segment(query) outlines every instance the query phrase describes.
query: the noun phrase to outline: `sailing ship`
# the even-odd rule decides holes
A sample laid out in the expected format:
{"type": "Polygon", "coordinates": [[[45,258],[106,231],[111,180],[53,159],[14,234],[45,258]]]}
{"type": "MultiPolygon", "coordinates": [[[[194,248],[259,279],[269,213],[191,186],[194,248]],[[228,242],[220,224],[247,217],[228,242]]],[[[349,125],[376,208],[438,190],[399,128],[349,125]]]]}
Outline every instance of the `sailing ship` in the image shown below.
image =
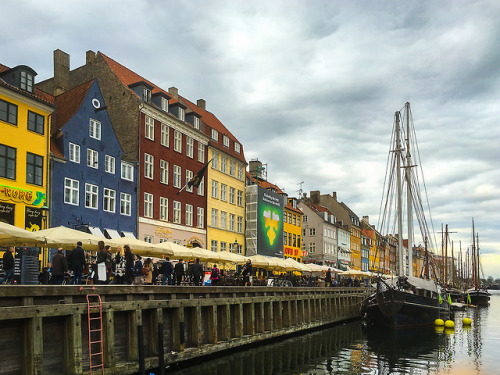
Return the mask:
{"type": "Polygon", "coordinates": [[[403,117],[400,111],[395,112],[394,130],[391,144],[390,157],[388,161],[384,190],[382,210],[379,221],[379,225],[381,233],[386,229],[390,232],[390,225],[397,226],[398,265],[397,276],[390,279],[379,277],[377,281],[376,292],[364,301],[361,311],[362,316],[370,324],[390,326],[394,328],[433,324],[436,318],[447,319],[450,314],[450,308],[448,303],[442,300],[440,286],[430,278],[427,244],[430,236],[420,195],[419,184],[421,180],[414,170],[410,145],[414,145],[415,139],[414,130],[410,125],[410,104],[406,102],[403,117]],[[413,208],[417,218],[426,249],[425,272],[425,278],[415,277],[413,271],[413,208]],[[406,256],[403,241],[403,197],[406,192],[406,213],[408,244],[408,257],[406,256]],[[402,129],[400,124],[406,120],[405,144],[402,143],[402,129]],[[395,211],[396,217],[391,222],[391,214],[395,211]],[[392,204],[397,205],[394,211],[392,204]]]}
{"type": "Polygon", "coordinates": [[[472,222],[472,252],[471,256],[472,274],[472,287],[465,292],[464,300],[471,304],[481,306],[488,306],[490,299],[490,294],[481,284],[480,274],[479,247],[479,236],[475,233],[474,220],[472,222]]]}

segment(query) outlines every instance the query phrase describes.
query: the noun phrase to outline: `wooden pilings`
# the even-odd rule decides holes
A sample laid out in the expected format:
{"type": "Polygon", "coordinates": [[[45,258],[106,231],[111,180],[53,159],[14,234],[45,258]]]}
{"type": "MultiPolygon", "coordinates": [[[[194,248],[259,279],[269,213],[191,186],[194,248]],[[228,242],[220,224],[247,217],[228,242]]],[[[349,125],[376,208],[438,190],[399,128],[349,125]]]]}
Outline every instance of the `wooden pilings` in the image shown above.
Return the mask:
{"type": "Polygon", "coordinates": [[[8,358],[0,368],[0,374],[69,374],[76,375],[89,373],[89,353],[86,293],[99,294],[102,299],[103,357],[106,374],[127,374],[142,373],[146,370],[245,345],[317,327],[358,317],[361,302],[372,290],[363,288],[323,288],[211,287],[117,286],[99,286],[94,289],[72,286],[0,286],[0,355],[7,354],[8,358]]]}

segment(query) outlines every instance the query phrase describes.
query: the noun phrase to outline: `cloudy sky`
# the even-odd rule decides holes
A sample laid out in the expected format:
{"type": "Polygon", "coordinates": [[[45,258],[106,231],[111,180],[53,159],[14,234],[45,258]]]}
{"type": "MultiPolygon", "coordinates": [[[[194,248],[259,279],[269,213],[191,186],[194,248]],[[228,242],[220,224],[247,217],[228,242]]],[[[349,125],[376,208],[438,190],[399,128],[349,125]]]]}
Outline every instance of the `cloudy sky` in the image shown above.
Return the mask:
{"type": "MultiPolygon", "coordinates": [[[[372,224],[377,224],[394,113],[410,101],[435,232],[439,232],[442,224],[448,224],[455,250],[461,245],[464,252],[471,243],[471,223],[473,216],[479,236],[485,276],[500,277],[500,149],[497,142],[500,137],[500,2],[460,0],[440,1],[234,1],[38,1],[2,0],[1,63],[8,66],[29,65],[38,72],[37,82],[53,75],[52,51],[59,48],[71,55],[71,70],[84,64],[86,50],[100,51],[165,89],[175,85],[183,96],[193,101],[201,97],[207,101],[207,109],[214,113],[242,143],[247,161],[256,158],[267,164],[268,180],[280,186],[291,196],[298,196],[298,190],[333,193],[360,216],[369,216],[372,224]]],[[[439,243],[442,234],[435,233],[439,243]]]]}

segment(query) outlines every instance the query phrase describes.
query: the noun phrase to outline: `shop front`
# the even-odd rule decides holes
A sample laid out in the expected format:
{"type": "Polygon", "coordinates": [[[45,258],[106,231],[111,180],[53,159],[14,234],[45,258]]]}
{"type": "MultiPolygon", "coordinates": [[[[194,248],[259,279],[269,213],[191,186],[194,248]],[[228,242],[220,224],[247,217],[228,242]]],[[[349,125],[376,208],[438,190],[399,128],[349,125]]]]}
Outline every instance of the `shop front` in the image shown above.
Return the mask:
{"type": "Polygon", "coordinates": [[[47,210],[46,203],[46,196],[44,192],[39,190],[30,190],[4,185],[0,185],[0,221],[31,231],[35,231],[46,228],[47,219],[46,214],[47,210]]]}

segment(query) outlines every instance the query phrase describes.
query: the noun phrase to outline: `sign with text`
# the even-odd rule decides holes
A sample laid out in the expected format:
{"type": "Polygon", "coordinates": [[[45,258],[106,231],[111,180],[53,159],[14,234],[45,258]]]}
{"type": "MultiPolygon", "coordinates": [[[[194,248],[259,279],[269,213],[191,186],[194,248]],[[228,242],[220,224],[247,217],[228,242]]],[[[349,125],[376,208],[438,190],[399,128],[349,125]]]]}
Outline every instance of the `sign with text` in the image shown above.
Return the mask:
{"type": "Polygon", "coordinates": [[[263,255],[283,257],[283,219],[284,197],[279,194],[263,188],[259,186],[258,189],[257,227],[257,253],[263,255]]]}

